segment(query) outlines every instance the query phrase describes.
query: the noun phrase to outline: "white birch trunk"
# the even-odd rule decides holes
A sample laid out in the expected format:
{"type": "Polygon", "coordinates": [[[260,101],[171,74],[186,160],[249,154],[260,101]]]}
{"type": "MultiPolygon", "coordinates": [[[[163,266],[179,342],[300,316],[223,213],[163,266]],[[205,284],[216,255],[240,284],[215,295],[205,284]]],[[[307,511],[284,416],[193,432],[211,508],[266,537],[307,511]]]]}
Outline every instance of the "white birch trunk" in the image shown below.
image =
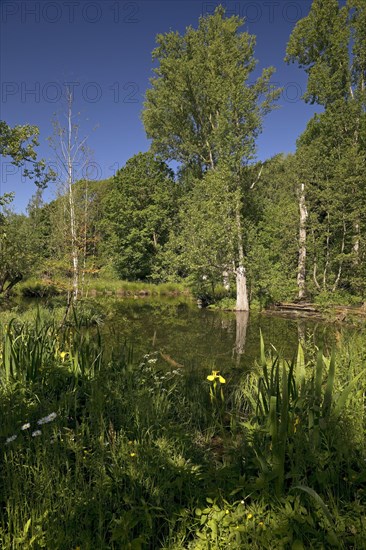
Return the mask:
{"type": "Polygon", "coordinates": [[[299,205],[300,216],[299,227],[299,245],[298,268],[297,280],[298,290],[298,297],[301,301],[305,298],[306,292],[306,224],[308,213],[306,208],[305,195],[305,186],[302,182],[300,190],[299,205]]]}
{"type": "Polygon", "coordinates": [[[73,146],[72,141],[72,99],[71,95],[68,95],[68,119],[67,149],[66,153],[67,157],[67,179],[68,197],[70,213],[70,226],[71,246],[71,250],[73,274],[73,301],[77,301],[78,297],[79,283],[78,279],[79,273],[79,263],[77,243],[77,235],[75,213],[75,209],[72,185],[73,183],[73,159],[72,150],[73,146]]]}
{"type": "Polygon", "coordinates": [[[237,236],[238,248],[238,265],[235,272],[236,276],[236,289],[237,293],[236,304],[236,311],[249,311],[249,306],[247,286],[246,270],[244,264],[244,255],[242,237],[242,232],[240,214],[240,206],[241,205],[237,204],[236,213],[237,236]]]}

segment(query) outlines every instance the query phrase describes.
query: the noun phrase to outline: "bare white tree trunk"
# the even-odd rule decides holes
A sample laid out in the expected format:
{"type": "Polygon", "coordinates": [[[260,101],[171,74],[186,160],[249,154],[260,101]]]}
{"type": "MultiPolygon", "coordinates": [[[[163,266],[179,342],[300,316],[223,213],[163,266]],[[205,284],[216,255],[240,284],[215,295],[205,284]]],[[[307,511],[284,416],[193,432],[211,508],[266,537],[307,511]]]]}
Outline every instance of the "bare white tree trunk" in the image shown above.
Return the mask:
{"type": "Polygon", "coordinates": [[[360,238],[360,226],[358,222],[356,222],[355,225],[355,233],[353,245],[354,263],[356,265],[358,265],[359,261],[360,238]]]}
{"type": "Polygon", "coordinates": [[[67,98],[68,105],[67,120],[67,147],[64,154],[67,165],[67,187],[69,207],[70,221],[71,251],[73,271],[73,301],[77,301],[78,295],[79,261],[75,212],[75,208],[72,184],[74,183],[73,170],[73,150],[72,135],[73,131],[72,124],[72,97],[71,93],[68,93],[67,98]]]}
{"type": "Polygon", "coordinates": [[[301,300],[305,298],[306,292],[306,237],[307,239],[306,230],[306,223],[308,215],[305,199],[305,186],[303,182],[300,187],[299,208],[300,213],[299,232],[299,245],[298,268],[297,280],[298,290],[298,298],[301,300]]]}
{"type": "Polygon", "coordinates": [[[85,288],[86,261],[87,257],[88,237],[88,199],[89,201],[88,192],[88,180],[86,180],[85,183],[84,209],[84,211],[83,245],[82,271],[81,290],[81,295],[84,296],[85,288]]]}
{"type": "Polygon", "coordinates": [[[73,185],[78,178],[77,173],[82,175],[83,169],[86,165],[87,159],[85,148],[86,138],[79,140],[78,133],[79,127],[73,123],[72,107],[73,105],[73,97],[69,88],[66,92],[67,111],[66,109],[66,127],[62,127],[57,121],[54,125],[57,141],[51,140],[51,145],[55,152],[59,164],[61,181],[67,199],[68,207],[70,248],[72,268],[72,301],[77,301],[79,293],[79,249],[78,228],[73,185]]]}
{"type": "Polygon", "coordinates": [[[237,236],[238,248],[238,264],[235,272],[236,276],[236,288],[237,292],[236,305],[236,311],[249,311],[249,304],[248,297],[247,284],[246,271],[244,263],[244,256],[242,235],[242,231],[240,215],[240,203],[237,204],[236,213],[237,236]]]}

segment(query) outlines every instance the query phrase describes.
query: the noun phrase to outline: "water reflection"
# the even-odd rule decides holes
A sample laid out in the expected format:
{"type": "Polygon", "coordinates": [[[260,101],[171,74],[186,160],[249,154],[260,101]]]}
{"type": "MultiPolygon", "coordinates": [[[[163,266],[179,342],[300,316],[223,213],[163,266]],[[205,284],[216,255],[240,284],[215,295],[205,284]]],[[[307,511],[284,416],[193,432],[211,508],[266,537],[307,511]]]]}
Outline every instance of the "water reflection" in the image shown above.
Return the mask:
{"type": "Polygon", "coordinates": [[[245,351],[246,337],[248,325],[249,317],[249,312],[245,311],[239,311],[235,312],[236,324],[236,337],[235,348],[236,354],[238,359],[240,359],[240,355],[242,355],[245,351]]]}
{"type": "Polygon", "coordinates": [[[299,340],[312,339],[320,346],[324,342],[330,347],[334,337],[334,329],[332,325],[306,320],[289,319],[256,313],[236,312],[220,312],[197,308],[195,303],[177,300],[117,299],[106,306],[112,312],[102,330],[113,348],[117,348],[125,341],[133,346],[135,359],[140,360],[144,354],[152,352],[161,352],[186,367],[224,370],[233,368],[250,369],[259,355],[259,335],[261,330],[267,347],[272,343],[284,357],[291,360],[295,354],[299,340]]]}

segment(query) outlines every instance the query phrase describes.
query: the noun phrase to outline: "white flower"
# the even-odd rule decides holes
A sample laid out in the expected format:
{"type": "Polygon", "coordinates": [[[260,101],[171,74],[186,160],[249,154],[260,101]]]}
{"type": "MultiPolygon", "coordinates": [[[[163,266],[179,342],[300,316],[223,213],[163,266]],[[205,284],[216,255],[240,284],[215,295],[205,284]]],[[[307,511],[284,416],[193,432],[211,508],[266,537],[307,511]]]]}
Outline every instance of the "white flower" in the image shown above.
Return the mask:
{"type": "Polygon", "coordinates": [[[36,430],[32,432],[32,437],[36,437],[41,435],[42,434],[41,430],[36,430]]]}
{"type": "Polygon", "coordinates": [[[11,443],[13,441],[17,438],[17,435],[16,434],[12,436],[7,438],[6,443],[7,444],[11,443]]]}
{"type": "Polygon", "coordinates": [[[21,430],[25,430],[30,428],[30,423],[26,423],[21,426],[21,430]]]}
{"type": "Polygon", "coordinates": [[[36,422],[40,425],[48,423],[54,420],[57,416],[58,415],[54,412],[53,412],[47,416],[40,419],[36,422]]]}

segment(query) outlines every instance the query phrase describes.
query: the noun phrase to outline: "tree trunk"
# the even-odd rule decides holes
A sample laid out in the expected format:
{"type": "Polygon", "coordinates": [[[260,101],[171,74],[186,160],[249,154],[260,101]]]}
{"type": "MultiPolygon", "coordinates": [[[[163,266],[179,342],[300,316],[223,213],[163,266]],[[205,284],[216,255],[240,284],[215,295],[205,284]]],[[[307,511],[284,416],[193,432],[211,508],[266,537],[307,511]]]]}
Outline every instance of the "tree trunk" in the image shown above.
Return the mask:
{"type": "Polygon", "coordinates": [[[246,273],[245,267],[243,265],[239,265],[236,270],[236,288],[237,292],[236,305],[236,311],[249,311],[249,306],[247,290],[246,273]]]}
{"type": "Polygon", "coordinates": [[[247,287],[246,270],[244,264],[244,256],[242,234],[241,222],[240,215],[240,204],[238,199],[236,210],[237,239],[238,245],[238,265],[235,272],[236,276],[236,289],[237,293],[236,302],[236,311],[249,311],[249,305],[247,287]]]}
{"type": "Polygon", "coordinates": [[[77,244],[77,237],[74,200],[72,187],[73,181],[73,170],[72,147],[72,99],[70,95],[68,99],[68,127],[67,158],[67,176],[68,194],[70,213],[70,226],[71,246],[71,250],[73,270],[73,300],[76,301],[78,297],[78,280],[79,262],[77,244]]]}
{"type": "Polygon", "coordinates": [[[359,222],[355,222],[355,233],[353,245],[352,250],[353,248],[353,253],[354,257],[353,264],[357,266],[359,263],[359,259],[360,239],[360,226],[359,222]]]}
{"type": "Polygon", "coordinates": [[[298,269],[297,281],[298,289],[298,297],[301,301],[305,298],[306,292],[306,224],[308,213],[306,208],[305,197],[305,186],[302,182],[299,203],[300,218],[299,227],[299,246],[298,269]]]}
{"type": "Polygon", "coordinates": [[[79,283],[78,285],[79,267],[79,262],[77,246],[76,224],[75,215],[75,210],[73,196],[73,192],[70,184],[69,191],[69,196],[70,218],[71,247],[73,271],[73,300],[76,301],[78,297],[78,291],[79,283]]]}
{"type": "Polygon", "coordinates": [[[226,291],[229,291],[230,289],[230,283],[229,274],[227,270],[224,270],[222,273],[223,281],[223,285],[226,291]]]}

